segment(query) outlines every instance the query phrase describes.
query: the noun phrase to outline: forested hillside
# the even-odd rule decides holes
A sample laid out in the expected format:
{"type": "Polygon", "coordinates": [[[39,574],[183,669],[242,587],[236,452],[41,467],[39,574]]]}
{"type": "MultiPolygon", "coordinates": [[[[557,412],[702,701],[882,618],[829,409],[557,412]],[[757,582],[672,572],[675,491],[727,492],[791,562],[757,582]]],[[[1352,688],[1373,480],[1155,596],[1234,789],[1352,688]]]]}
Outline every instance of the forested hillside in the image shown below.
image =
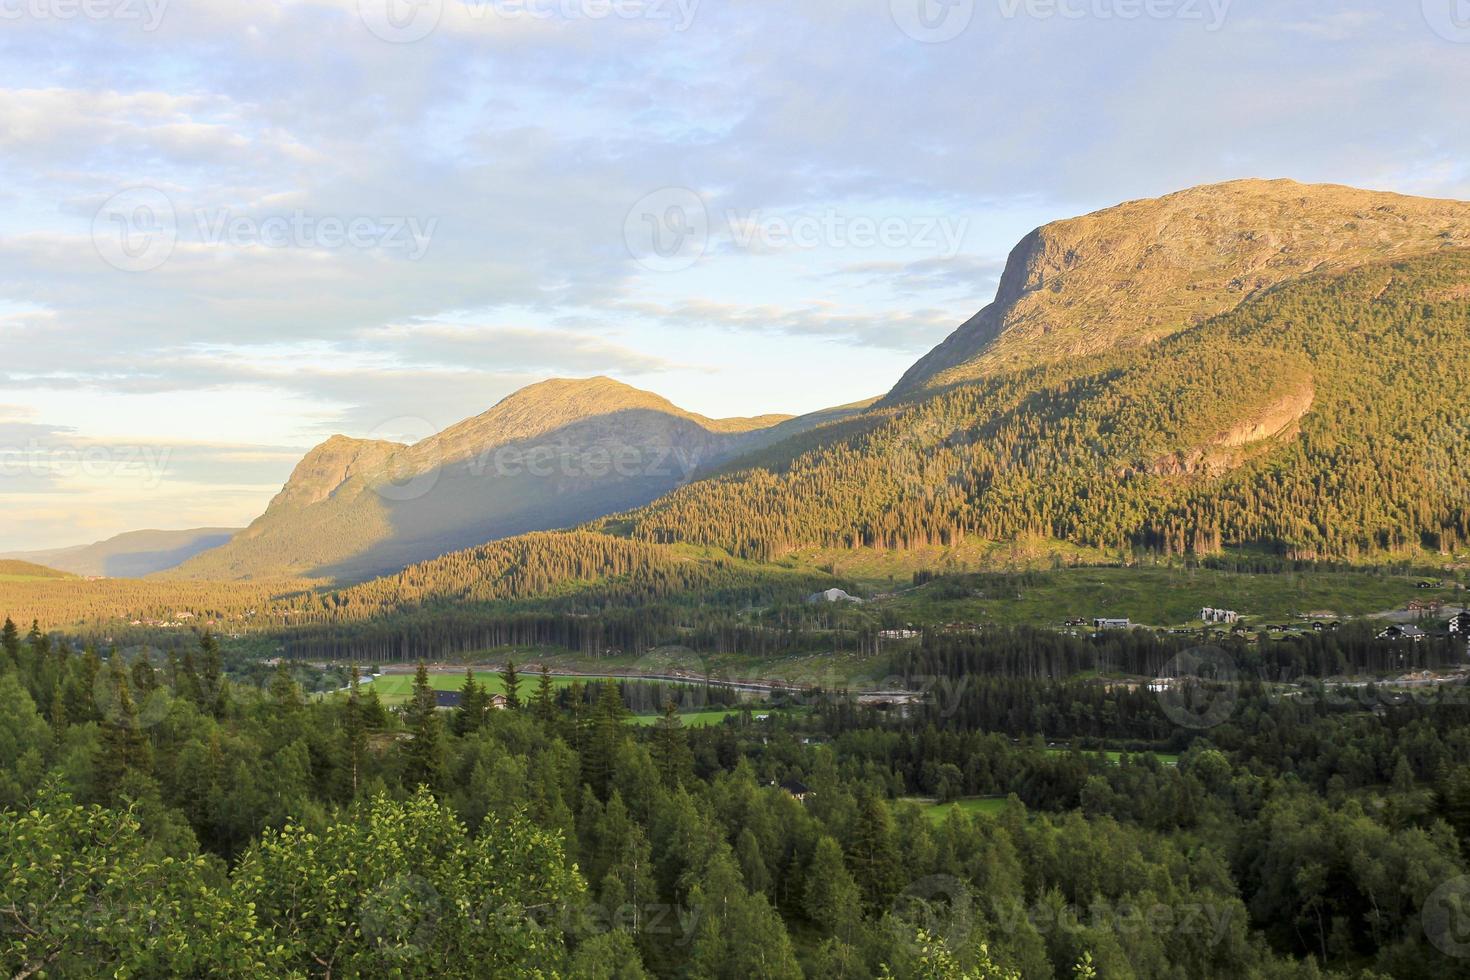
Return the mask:
{"type": "Polygon", "coordinates": [[[1202,691],[1202,702],[1226,706],[1207,735],[1178,725],[1165,702],[1145,690],[995,673],[1008,651],[942,646],[895,659],[894,669],[939,688],[910,715],[866,708],[837,693],[807,690],[796,711],[745,713],[713,728],[687,728],[673,706],[655,726],[630,726],[618,683],[554,687],[549,679],[501,677],[512,706],[497,712],[471,674],[455,709],[441,712],[423,670],[403,711],[387,711],[368,682],[321,701],[305,699],[287,663],[260,685],[236,679],[211,638],[166,657],[75,649],[37,629],[28,638],[8,624],[0,637],[0,909],[0,968],[12,976],[509,977],[909,980],[1132,977],[1183,978],[1466,977],[1455,920],[1466,912],[1464,843],[1470,839],[1470,716],[1459,699],[1305,688],[1294,698],[1275,697],[1254,681],[1202,691]]]}
{"type": "Polygon", "coordinates": [[[1420,549],[1453,551],[1470,540],[1470,475],[1462,459],[1470,434],[1464,411],[1470,364],[1470,253],[1448,250],[1412,259],[1372,265],[1279,287],[1227,314],[1141,350],[1123,351],[990,377],[887,411],[884,421],[788,459],[686,486],[645,508],[598,523],[602,529],[652,542],[715,545],[738,555],[767,560],[799,546],[898,548],[1035,534],[1106,548],[1206,553],[1231,545],[1261,545],[1288,556],[1348,558],[1420,549]]]}

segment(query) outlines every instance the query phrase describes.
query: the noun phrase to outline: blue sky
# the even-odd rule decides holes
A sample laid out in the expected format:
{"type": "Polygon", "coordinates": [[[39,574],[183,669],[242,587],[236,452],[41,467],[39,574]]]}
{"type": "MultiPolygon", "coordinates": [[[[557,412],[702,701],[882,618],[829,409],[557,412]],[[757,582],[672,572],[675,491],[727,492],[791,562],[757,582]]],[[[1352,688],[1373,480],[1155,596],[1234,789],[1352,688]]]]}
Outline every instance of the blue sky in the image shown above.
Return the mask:
{"type": "Polygon", "coordinates": [[[551,376],[612,375],[710,416],[807,411],[881,393],[919,356],[990,299],[1008,248],[1038,223],[1196,184],[1251,175],[1338,182],[1433,196],[1470,198],[1470,5],[1456,0],[1327,3],[1315,0],[630,0],[0,0],[0,550],[76,543],[133,528],[245,523],[260,511],[304,450],[332,433],[413,437],[477,413],[522,385],[551,376]]]}

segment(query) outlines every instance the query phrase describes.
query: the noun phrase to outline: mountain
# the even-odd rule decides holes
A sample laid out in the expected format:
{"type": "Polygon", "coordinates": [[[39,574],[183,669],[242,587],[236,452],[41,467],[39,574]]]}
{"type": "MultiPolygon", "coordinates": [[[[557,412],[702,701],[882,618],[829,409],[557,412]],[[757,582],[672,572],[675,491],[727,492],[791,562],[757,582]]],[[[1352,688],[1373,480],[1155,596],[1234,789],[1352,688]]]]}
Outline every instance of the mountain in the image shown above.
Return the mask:
{"type": "Polygon", "coordinates": [[[71,575],[63,571],[31,562],[13,559],[0,558],[0,579],[69,579],[71,575]]]}
{"type": "Polygon", "coordinates": [[[607,378],[546,381],[513,393],[487,411],[412,445],[335,436],[308,453],[261,517],[227,544],[188,561],[171,574],[196,578],[233,579],[298,575],[356,581],[484,542],[528,532],[569,526],[650,501],[732,457],[830,419],[820,414],[804,421],[784,416],[715,420],[685,411],[658,396],[607,378]]]}
{"type": "Polygon", "coordinates": [[[890,402],[947,386],[1033,366],[1091,357],[1106,350],[1143,347],[1224,313],[1279,284],[1314,273],[1339,272],[1368,262],[1445,248],[1470,246],[1470,203],[1422,199],[1332,185],[1306,185],[1287,180],[1245,180],[1190,189],[1156,199],[1130,202],[1093,214],[1049,224],[1028,234],[1010,254],[995,300],[906,372],[888,397],[890,402]]]}
{"type": "Polygon", "coordinates": [[[594,528],[651,542],[714,546],[744,557],[772,560],[795,549],[912,548],[1040,538],[1105,550],[1210,553],[1224,547],[1255,547],[1302,559],[1460,550],[1470,544],[1470,426],[1464,412],[1470,364],[1470,205],[1287,182],[1243,182],[1193,190],[1044,227],[1018,245],[996,301],[913,367],[891,394],[865,412],[762,450],[642,508],[597,522],[594,528]]]}
{"type": "Polygon", "coordinates": [[[80,576],[139,577],[171,569],[198,554],[226,543],[239,530],[234,528],[202,528],[176,531],[143,530],[126,533],[92,544],[48,550],[0,555],[0,559],[14,559],[33,562],[80,576]]]}

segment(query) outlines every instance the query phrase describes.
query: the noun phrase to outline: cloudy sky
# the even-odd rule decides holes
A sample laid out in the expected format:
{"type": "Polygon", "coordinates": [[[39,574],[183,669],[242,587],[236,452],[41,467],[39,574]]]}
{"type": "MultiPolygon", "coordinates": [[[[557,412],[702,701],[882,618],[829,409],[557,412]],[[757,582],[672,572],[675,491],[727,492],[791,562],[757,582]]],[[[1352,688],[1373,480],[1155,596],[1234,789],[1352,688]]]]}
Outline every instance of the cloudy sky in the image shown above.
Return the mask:
{"type": "Polygon", "coordinates": [[[989,299],[1009,246],[1041,222],[1203,182],[1246,176],[1282,176],[1470,198],[1470,2],[1456,0],[698,0],[0,0],[0,550],[74,544],[132,528],[245,523],[258,513],[305,449],[332,433],[416,437],[481,411],[517,387],[546,377],[609,374],[712,416],[809,411],[884,392],[911,362],[989,299]]]}

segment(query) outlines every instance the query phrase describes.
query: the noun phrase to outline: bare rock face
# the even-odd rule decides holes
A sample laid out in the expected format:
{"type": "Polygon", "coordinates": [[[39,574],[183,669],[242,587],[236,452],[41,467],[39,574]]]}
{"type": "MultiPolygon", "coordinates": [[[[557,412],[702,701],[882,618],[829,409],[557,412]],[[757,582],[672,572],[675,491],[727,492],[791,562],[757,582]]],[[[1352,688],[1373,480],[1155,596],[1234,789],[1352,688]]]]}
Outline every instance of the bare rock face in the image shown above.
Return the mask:
{"type": "Polygon", "coordinates": [[[1012,251],[995,300],[914,365],[887,396],[891,400],[1003,372],[1152,343],[1230,310],[1263,290],[1313,273],[1339,271],[1374,260],[1470,245],[1470,203],[1424,199],[1337,186],[1249,180],[1195,188],[1157,199],[1131,202],[1093,214],[1047,225],[1026,236],[1012,251]]]}
{"type": "Polygon", "coordinates": [[[1269,448],[1269,444],[1294,437],[1299,431],[1299,424],[1312,408],[1316,397],[1315,384],[1309,379],[1297,388],[1267,403],[1253,407],[1247,406],[1243,414],[1235,424],[1204,444],[1163,456],[1155,460],[1149,470],[1155,475],[1216,477],[1230,471],[1252,455],[1256,448],[1269,448]]]}

